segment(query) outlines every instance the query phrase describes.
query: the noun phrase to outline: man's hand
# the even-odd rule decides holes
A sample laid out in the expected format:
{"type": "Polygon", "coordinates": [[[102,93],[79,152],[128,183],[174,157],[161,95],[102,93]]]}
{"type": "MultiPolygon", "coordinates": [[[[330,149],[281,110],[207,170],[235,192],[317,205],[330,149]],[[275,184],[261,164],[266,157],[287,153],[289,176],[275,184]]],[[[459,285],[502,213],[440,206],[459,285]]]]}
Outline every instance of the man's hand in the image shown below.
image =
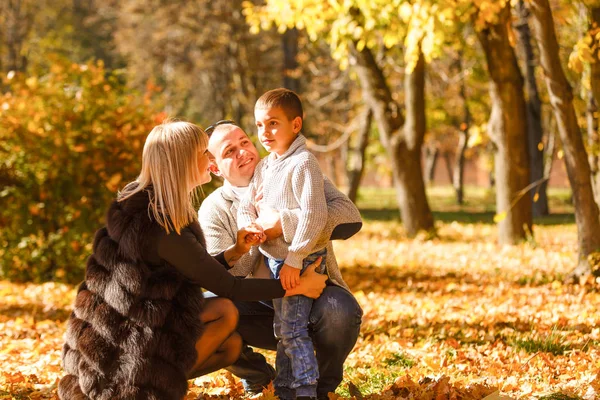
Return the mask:
{"type": "Polygon", "coordinates": [[[241,254],[244,254],[248,252],[252,246],[258,245],[262,243],[266,240],[266,236],[261,226],[256,223],[254,223],[238,230],[237,235],[235,246],[235,251],[241,254]]]}
{"type": "Polygon", "coordinates": [[[300,269],[298,269],[286,264],[284,264],[280,272],[280,280],[284,289],[284,290],[288,290],[293,289],[300,283],[300,269]]]}

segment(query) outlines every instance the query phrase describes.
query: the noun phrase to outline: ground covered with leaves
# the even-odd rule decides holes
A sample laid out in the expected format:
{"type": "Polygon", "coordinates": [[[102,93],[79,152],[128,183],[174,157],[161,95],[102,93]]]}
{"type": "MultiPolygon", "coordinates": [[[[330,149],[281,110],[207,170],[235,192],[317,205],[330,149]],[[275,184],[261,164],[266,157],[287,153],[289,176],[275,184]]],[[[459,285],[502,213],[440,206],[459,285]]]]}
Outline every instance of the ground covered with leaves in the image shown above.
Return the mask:
{"type": "MultiPolygon", "coordinates": [[[[501,247],[496,244],[496,227],[484,218],[473,222],[445,222],[438,215],[437,238],[406,239],[399,223],[392,218],[368,218],[362,232],[348,241],[336,243],[335,249],[346,279],[364,310],[363,325],[358,343],[346,363],[344,381],[333,398],[408,399],[496,399],[503,398],[600,399],[600,285],[592,279],[577,285],[564,284],[563,279],[576,263],[576,230],[572,223],[537,225],[530,241],[518,246],[501,247]]],[[[66,322],[72,306],[75,287],[56,283],[35,284],[16,284],[0,281],[0,399],[56,398],[56,382],[61,375],[60,354],[66,322]]],[[[224,371],[190,382],[189,398],[243,398],[242,384],[224,371]]],[[[273,399],[272,393],[267,391],[262,398],[273,399]]]]}

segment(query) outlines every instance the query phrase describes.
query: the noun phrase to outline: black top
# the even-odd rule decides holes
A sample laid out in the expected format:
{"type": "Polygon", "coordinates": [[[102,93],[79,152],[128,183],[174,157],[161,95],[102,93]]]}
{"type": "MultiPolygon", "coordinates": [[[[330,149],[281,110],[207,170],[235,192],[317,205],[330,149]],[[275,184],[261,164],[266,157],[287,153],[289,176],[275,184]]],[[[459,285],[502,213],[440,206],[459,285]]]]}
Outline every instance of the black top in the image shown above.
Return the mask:
{"type": "Polygon", "coordinates": [[[162,259],[166,261],[186,277],[199,286],[214,293],[219,296],[228,298],[232,300],[257,301],[283,297],[285,292],[279,279],[243,279],[235,277],[227,271],[228,266],[224,258],[224,252],[212,257],[198,240],[189,228],[183,228],[180,235],[175,232],[162,235],[158,240],[155,253],[150,257],[149,261],[156,262],[162,259]]]}

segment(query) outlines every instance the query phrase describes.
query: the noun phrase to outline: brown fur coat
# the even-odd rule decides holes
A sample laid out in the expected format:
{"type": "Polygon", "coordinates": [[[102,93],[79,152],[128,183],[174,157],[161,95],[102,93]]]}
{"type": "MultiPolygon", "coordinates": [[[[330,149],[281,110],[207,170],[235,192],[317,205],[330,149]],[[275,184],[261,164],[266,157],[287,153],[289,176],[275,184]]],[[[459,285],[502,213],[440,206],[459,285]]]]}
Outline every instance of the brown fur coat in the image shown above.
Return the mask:
{"type": "MultiPolygon", "coordinates": [[[[87,263],[85,280],[79,288],[73,311],[69,320],[62,356],[65,373],[59,384],[59,397],[64,400],[94,399],[111,400],[139,399],[150,400],[181,399],[187,392],[187,376],[196,361],[197,354],[194,346],[202,331],[200,316],[203,300],[200,288],[188,281],[173,267],[164,261],[158,266],[147,262],[145,255],[163,233],[163,229],[151,217],[148,211],[148,192],[143,191],[122,202],[112,202],[107,214],[107,226],[96,233],[92,254],[87,263]]],[[[190,227],[200,242],[205,243],[199,226],[196,222],[190,227]]]]}

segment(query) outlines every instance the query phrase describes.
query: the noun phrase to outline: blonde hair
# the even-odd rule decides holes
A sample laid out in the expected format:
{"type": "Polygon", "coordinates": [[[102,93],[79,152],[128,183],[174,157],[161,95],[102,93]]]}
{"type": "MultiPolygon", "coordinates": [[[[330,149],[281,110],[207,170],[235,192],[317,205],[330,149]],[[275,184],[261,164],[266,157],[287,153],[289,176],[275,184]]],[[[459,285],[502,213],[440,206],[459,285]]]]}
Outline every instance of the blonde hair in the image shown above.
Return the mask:
{"type": "Polygon", "coordinates": [[[205,151],[208,145],[208,136],[200,127],[188,122],[172,120],[167,120],[153,128],[146,139],[143,150],[141,172],[135,181],[136,185],[127,185],[118,195],[118,201],[122,201],[147,188],[152,184],[153,188],[149,191],[150,201],[149,208],[154,218],[168,233],[173,230],[179,234],[182,228],[197,219],[197,215],[192,203],[196,200],[196,193],[193,189],[201,179],[198,164],[199,153],[205,151]]]}

